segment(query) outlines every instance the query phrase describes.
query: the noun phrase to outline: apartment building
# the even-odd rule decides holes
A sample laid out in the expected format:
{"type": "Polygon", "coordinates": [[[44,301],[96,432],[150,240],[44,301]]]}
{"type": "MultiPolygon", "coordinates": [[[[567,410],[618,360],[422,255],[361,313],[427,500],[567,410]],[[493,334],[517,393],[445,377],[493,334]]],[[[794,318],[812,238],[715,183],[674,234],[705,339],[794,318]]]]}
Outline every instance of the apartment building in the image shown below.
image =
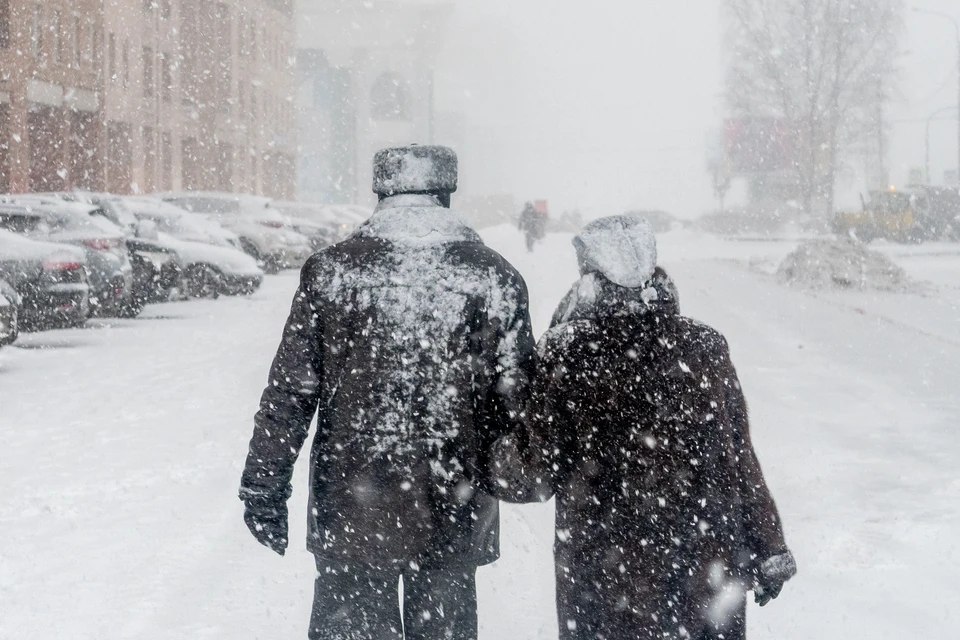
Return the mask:
{"type": "Polygon", "coordinates": [[[316,202],[373,203],[371,159],[377,149],[400,144],[434,142],[435,134],[433,70],[440,43],[438,38],[454,7],[449,0],[421,0],[414,2],[395,0],[299,0],[299,71],[297,82],[299,112],[298,183],[300,198],[316,202]]]}
{"type": "Polygon", "coordinates": [[[103,187],[103,136],[99,87],[102,28],[101,0],[0,0],[0,192],[61,189],[75,186],[94,189],[103,187]]]}
{"type": "Polygon", "coordinates": [[[216,3],[175,0],[0,0],[0,133],[7,133],[0,144],[0,192],[76,188],[105,189],[118,193],[144,193],[163,190],[212,189],[291,197],[295,182],[293,142],[295,60],[292,0],[222,0],[216,3]]]}
{"type": "Polygon", "coordinates": [[[181,150],[182,188],[244,191],[288,198],[292,197],[295,186],[294,133],[296,118],[293,97],[295,78],[295,36],[292,0],[248,0],[229,2],[183,2],[180,9],[181,43],[181,76],[185,79],[181,88],[182,121],[181,150]]]}

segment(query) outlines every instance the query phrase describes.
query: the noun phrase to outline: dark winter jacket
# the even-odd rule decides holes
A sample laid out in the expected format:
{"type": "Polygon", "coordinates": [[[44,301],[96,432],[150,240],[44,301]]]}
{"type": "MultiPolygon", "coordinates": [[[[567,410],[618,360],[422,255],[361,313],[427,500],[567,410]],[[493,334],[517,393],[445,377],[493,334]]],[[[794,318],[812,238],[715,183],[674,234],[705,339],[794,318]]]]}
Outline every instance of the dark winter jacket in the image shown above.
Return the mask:
{"type": "Polygon", "coordinates": [[[505,462],[500,469],[503,484],[509,484],[521,499],[556,497],[556,534],[555,551],[559,626],[562,639],[742,638],[744,626],[744,591],[752,586],[752,574],[763,561],[786,551],[778,513],[766,486],[750,440],[746,405],[724,338],[714,330],[680,315],[672,282],[659,268],[649,286],[635,290],[617,286],[596,274],[588,287],[596,287],[586,301],[557,313],[580,318],[554,327],[541,341],[539,371],[534,384],[529,428],[498,444],[498,461],[519,461],[521,469],[505,462]]]}
{"type": "Polygon", "coordinates": [[[314,255],[303,268],[300,285],[262,399],[242,481],[241,499],[287,500],[294,463],[307,435],[312,417],[317,413],[317,433],[311,451],[308,549],[324,558],[350,558],[372,565],[437,567],[482,565],[498,558],[498,504],[490,484],[489,453],[493,442],[517,422],[527,397],[535,352],[529,317],[527,291],[521,276],[456,215],[427,196],[396,196],[385,201],[352,238],[314,255]]]}

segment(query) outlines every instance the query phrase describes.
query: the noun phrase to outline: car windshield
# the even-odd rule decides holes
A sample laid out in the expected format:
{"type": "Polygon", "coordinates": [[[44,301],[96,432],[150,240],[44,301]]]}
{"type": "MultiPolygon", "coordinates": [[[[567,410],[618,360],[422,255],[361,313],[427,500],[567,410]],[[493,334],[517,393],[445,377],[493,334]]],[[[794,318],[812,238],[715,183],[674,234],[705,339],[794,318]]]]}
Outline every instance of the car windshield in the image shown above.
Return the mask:
{"type": "Polygon", "coordinates": [[[111,218],[120,224],[129,228],[134,228],[137,223],[137,218],[133,213],[121,199],[111,199],[102,201],[101,206],[109,212],[111,218]]]}
{"type": "Polygon", "coordinates": [[[91,215],[80,212],[66,211],[46,211],[43,216],[50,233],[71,232],[104,234],[112,236],[123,235],[118,227],[101,215],[91,215]]]}
{"type": "Polygon", "coordinates": [[[169,202],[190,212],[208,214],[234,214],[240,212],[240,205],[239,201],[225,198],[216,198],[198,197],[186,197],[169,199],[169,202]]]}
{"type": "Polygon", "coordinates": [[[141,219],[153,221],[160,231],[180,239],[205,242],[209,241],[209,235],[199,223],[186,214],[151,212],[138,212],[137,216],[141,219]]]}
{"type": "Polygon", "coordinates": [[[9,231],[20,234],[26,234],[35,232],[38,228],[42,220],[40,216],[26,212],[10,211],[0,211],[0,228],[9,231]]]}

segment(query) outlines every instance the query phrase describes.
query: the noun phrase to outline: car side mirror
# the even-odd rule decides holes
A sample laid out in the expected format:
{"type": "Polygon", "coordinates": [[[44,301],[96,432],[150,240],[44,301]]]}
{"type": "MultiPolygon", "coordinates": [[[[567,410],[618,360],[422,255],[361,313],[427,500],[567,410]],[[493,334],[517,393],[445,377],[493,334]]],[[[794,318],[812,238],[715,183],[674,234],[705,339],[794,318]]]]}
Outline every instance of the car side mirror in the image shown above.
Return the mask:
{"type": "Polygon", "coordinates": [[[136,229],[136,236],[143,239],[150,240],[158,240],[159,237],[157,224],[154,221],[145,219],[138,221],[136,229]]]}

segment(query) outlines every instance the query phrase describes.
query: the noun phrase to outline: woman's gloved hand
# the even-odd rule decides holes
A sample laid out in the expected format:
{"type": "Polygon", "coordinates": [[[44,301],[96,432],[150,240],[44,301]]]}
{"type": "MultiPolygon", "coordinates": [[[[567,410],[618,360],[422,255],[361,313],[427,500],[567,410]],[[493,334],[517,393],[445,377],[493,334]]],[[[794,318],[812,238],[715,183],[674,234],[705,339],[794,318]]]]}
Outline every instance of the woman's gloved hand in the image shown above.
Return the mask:
{"type": "Polygon", "coordinates": [[[774,599],[778,597],[785,583],[797,573],[797,568],[795,560],[791,552],[787,551],[785,553],[773,556],[764,561],[757,570],[756,581],[754,588],[755,600],[760,606],[764,606],[774,599]]]}

